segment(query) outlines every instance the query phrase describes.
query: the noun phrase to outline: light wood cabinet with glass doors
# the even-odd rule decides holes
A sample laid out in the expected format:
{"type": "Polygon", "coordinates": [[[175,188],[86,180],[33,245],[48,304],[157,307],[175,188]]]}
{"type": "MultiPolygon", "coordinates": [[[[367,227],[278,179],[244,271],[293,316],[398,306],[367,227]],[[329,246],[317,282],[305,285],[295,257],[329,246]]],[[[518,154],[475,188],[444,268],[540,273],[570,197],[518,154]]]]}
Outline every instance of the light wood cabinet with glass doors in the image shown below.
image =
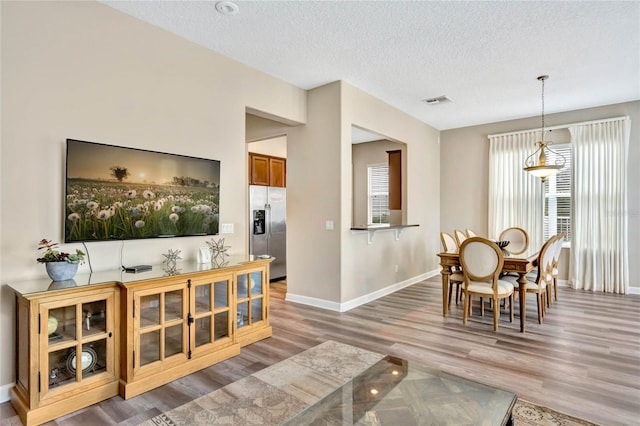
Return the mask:
{"type": "Polygon", "coordinates": [[[116,283],[102,288],[94,288],[71,292],[65,290],[25,295],[16,294],[17,324],[17,384],[12,390],[12,401],[25,425],[40,424],[70,412],[118,394],[119,366],[117,361],[119,348],[117,335],[114,331],[118,301],[116,283]]]}
{"type": "Polygon", "coordinates": [[[241,346],[243,346],[265,338],[271,336],[272,329],[268,321],[269,309],[268,311],[269,302],[268,281],[266,271],[264,267],[260,267],[236,273],[235,286],[236,337],[241,346]]]}
{"type": "Polygon", "coordinates": [[[192,279],[193,303],[191,310],[193,314],[193,326],[191,331],[190,338],[193,343],[193,355],[197,356],[200,352],[204,352],[226,344],[233,339],[232,307],[232,274],[224,274],[202,279],[192,279]]]}
{"type": "Polygon", "coordinates": [[[55,282],[39,279],[8,284],[16,293],[16,384],[11,390],[11,402],[23,422],[28,425],[40,424],[119,394],[126,399],[239,354],[241,346],[272,336],[269,321],[269,264],[274,259],[255,259],[237,255],[226,260],[224,265],[183,263],[176,275],[170,275],[158,264],[152,270],[137,274],[128,274],[119,270],[104,271],[78,276],[68,282],[55,282]]]}
{"type": "Polygon", "coordinates": [[[126,285],[122,300],[128,308],[126,333],[128,346],[123,358],[123,370],[124,380],[121,386],[121,396],[128,398],[238,354],[240,349],[233,336],[231,284],[233,280],[233,273],[219,272],[181,276],[126,285]]]}

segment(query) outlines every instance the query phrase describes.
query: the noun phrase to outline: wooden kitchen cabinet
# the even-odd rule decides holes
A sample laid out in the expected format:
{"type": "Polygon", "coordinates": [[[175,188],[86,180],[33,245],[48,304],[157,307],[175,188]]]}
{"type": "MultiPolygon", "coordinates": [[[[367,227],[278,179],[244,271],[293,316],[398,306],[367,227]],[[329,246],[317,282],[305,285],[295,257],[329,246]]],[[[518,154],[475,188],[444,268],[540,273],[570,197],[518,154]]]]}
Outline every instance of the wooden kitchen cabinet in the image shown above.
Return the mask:
{"type": "Polygon", "coordinates": [[[276,157],[253,153],[249,153],[249,181],[250,185],[256,185],[280,187],[286,187],[286,159],[284,158],[276,157]]]}
{"type": "Polygon", "coordinates": [[[12,402],[22,421],[27,425],[40,424],[118,394],[119,370],[118,356],[119,342],[115,321],[119,300],[116,296],[119,289],[114,282],[106,285],[76,289],[65,289],[29,294],[16,293],[16,308],[17,370],[16,385],[11,391],[12,402]]]}
{"type": "Polygon", "coordinates": [[[388,200],[389,210],[402,210],[402,150],[393,150],[391,151],[387,151],[388,157],[388,200]]]}

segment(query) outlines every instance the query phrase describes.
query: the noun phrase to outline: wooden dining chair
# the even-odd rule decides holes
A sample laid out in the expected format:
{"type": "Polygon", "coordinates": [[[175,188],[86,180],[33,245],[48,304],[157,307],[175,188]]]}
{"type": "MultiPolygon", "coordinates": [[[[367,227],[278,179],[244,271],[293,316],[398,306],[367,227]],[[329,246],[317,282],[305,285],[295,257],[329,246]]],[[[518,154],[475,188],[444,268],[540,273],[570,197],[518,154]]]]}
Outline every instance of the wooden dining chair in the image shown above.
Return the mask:
{"type": "Polygon", "coordinates": [[[468,238],[466,234],[463,232],[457,229],[455,229],[454,232],[455,239],[458,247],[460,247],[463,241],[464,241],[468,238]]]}
{"type": "MultiPolygon", "coordinates": [[[[531,275],[527,275],[526,292],[536,294],[538,321],[541,324],[546,313],[546,309],[549,304],[549,300],[547,291],[553,284],[552,270],[554,250],[554,245],[558,238],[557,234],[549,238],[543,245],[538,255],[537,262],[537,272],[534,279],[531,275]]],[[[520,283],[517,282],[517,277],[509,276],[505,276],[503,279],[510,282],[519,289],[520,283]]]]}
{"type": "MultiPolygon", "coordinates": [[[[453,270],[452,274],[449,277],[449,287],[448,306],[450,309],[451,301],[451,297],[453,292],[453,288],[455,284],[456,306],[461,299],[461,285],[464,280],[463,274],[458,270],[453,270]]],[[[445,232],[440,232],[440,236],[443,249],[445,253],[458,253],[458,246],[453,236],[445,232]]]]}
{"type": "Polygon", "coordinates": [[[500,312],[500,300],[509,299],[510,319],[513,323],[514,313],[514,284],[500,279],[500,273],[503,268],[504,258],[501,250],[495,242],[481,237],[472,237],[465,240],[461,245],[459,250],[464,279],[463,289],[465,298],[464,303],[463,323],[466,327],[468,316],[471,312],[472,296],[491,299],[493,310],[493,330],[497,331],[500,312]]]}
{"type": "Polygon", "coordinates": [[[511,227],[506,229],[501,232],[499,237],[499,241],[509,241],[509,245],[505,246],[505,250],[511,254],[515,255],[524,253],[527,250],[529,242],[529,237],[527,232],[523,229],[519,227],[511,227]]]}
{"type": "MultiPolygon", "coordinates": [[[[550,265],[553,282],[548,283],[546,294],[547,307],[550,307],[557,298],[557,280],[558,272],[557,266],[565,234],[561,233],[552,237],[553,241],[549,250],[552,257],[550,265]]],[[[538,278],[538,266],[531,273],[527,275],[527,278],[534,281],[538,278]]]]}
{"type": "MultiPolygon", "coordinates": [[[[559,259],[561,253],[562,247],[566,233],[561,233],[556,236],[557,238],[554,247],[553,254],[552,267],[553,289],[553,299],[557,301],[558,299],[558,291],[559,259]]],[[[551,300],[551,297],[548,298],[551,300]]]]}

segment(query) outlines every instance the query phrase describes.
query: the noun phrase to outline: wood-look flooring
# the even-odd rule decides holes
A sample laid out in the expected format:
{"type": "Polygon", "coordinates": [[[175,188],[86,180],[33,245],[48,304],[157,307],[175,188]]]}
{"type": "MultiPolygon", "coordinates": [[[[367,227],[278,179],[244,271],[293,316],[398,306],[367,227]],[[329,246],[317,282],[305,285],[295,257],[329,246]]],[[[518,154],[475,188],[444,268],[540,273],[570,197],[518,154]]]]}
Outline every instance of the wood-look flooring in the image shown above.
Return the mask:
{"type": "MultiPolygon", "coordinates": [[[[333,340],[400,357],[484,383],[516,392],[520,398],[604,425],[640,425],[640,296],[584,292],[561,287],[558,300],[548,310],[542,325],[538,325],[535,299],[531,294],[528,299],[527,333],[520,333],[518,317],[510,324],[506,311],[501,315],[498,332],[492,332],[491,310],[487,309],[483,318],[476,308],[466,327],[462,325],[462,305],[453,306],[448,318],[442,317],[441,288],[439,275],[344,313],[339,313],[284,301],[286,283],[271,283],[271,311],[272,337],[243,348],[240,355],[128,400],[116,397],[49,423],[53,425],[85,425],[110,424],[133,425],[221,387],[327,340],[333,340]]],[[[16,421],[15,413],[8,403],[0,404],[0,424],[4,426],[16,421]]]]}

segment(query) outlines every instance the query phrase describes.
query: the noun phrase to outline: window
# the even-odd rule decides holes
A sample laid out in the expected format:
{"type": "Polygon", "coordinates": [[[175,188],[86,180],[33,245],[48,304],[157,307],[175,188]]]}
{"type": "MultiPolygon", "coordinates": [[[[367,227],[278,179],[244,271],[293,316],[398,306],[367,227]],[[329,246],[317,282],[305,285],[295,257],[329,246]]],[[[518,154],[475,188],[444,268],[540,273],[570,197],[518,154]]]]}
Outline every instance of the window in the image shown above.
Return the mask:
{"type": "Polygon", "coordinates": [[[389,169],[387,164],[368,165],[368,197],[369,201],[368,212],[368,224],[385,224],[389,223],[390,216],[389,207],[389,194],[388,190],[389,184],[389,169]]]}
{"type": "MultiPolygon", "coordinates": [[[[565,157],[566,161],[565,167],[556,175],[549,177],[545,182],[544,235],[545,240],[551,236],[561,232],[566,234],[564,241],[571,241],[571,193],[572,187],[571,183],[572,169],[572,152],[570,144],[562,144],[564,145],[552,146],[553,150],[561,154],[565,157]]],[[[550,153],[548,160],[553,163],[555,159],[553,153],[550,153]]]]}

